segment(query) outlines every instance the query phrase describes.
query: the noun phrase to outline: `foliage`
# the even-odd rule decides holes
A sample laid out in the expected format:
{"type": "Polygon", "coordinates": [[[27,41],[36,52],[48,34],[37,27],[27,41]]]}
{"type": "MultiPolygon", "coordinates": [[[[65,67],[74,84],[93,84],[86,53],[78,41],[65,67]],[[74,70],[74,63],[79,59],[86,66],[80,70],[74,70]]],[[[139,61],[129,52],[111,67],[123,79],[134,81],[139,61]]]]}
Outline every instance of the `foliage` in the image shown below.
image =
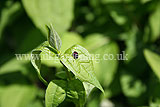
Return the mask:
{"type": "Polygon", "coordinates": [[[0,82],[0,107],[42,107],[50,105],[56,98],[56,103],[53,104],[61,106],[59,107],[70,106],[103,107],[107,105],[112,106],[132,107],[139,106],[145,106],[158,107],[160,104],[160,96],[159,92],[160,88],[160,70],[159,66],[160,62],[160,16],[159,12],[160,8],[160,0],[0,0],[0,82]],[[72,54],[76,46],[78,49],[77,51],[82,58],[85,53],[87,58],[90,58],[89,53],[93,55],[100,54],[96,56],[93,56],[96,60],[85,63],[79,59],[74,60],[72,54]],[[19,61],[15,58],[19,54],[29,54],[29,58],[31,53],[41,60],[32,60],[32,64],[29,60],[25,60],[27,56],[22,56],[19,61]],[[104,54],[112,54],[116,59],[118,54],[121,60],[104,60],[104,54]],[[43,60],[43,54],[46,54],[55,60],[43,60]],[[50,26],[51,23],[60,36],[56,37],[58,34],[51,32],[52,26],[50,26]],[[65,56],[66,52],[73,60],[68,60],[65,56]],[[103,86],[105,96],[101,91],[103,86]],[[128,54],[126,61],[124,54],[128,54]],[[72,79],[69,81],[68,73],[72,79]],[[47,31],[46,25],[50,27],[47,31]],[[94,67],[95,73],[92,72],[94,67]],[[93,79],[97,76],[97,80],[93,79]],[[46,38],[48,34],[50,37],[46,38]],[[48,38],[49,42],[46,41],[48,38]]]}
{"type": "MultiPolygon", "coordinates": [[[[60,50],[62,43],[60,38],[58,34],[54,29],[52,25],[48,28],[49,33],[48,37],[48,41],[46,41],[39,47],[35,49],[31,52],[31,60],[32,64],[35,68],[40,79],[47,87],[46,93],[45,97],[46,107],[58,106],[61,102],[62,103],[65,98],[65,97],[68,93],[70,98],[71,97],[76,106],[83,106],[85,102],[86,97],[86,94],[90,94],[87,91],[87,90],[83,84],[84,83],[91,84],[98,88],[104,93],[104,91],[97,79],[94,72],[93,63],[89,53],[86,49],[79,45],[75,45],[71,47],[64,52],[64,54],[62,54],[60,50]],[[66,72],[68,81],[57,80],[55,83],[55,81],[51,81],[48,86],[48,84],[47,81],[43,78],[40,71],[41,71],[41,52],[53,53],[51,54],[47,54],[50,55],[52,57],[58,57],[62,65],[66,68],[66,72]],[[78,58],[76,60],[73,55],[74,51],[75,52],[78,54],[78,58]],[[75,76],[75,80],[71,75],[70,72],[72,72],[75,76]],[[78,103],[74,101],[75,99],[77,100],[84,101],[82,102],[78,102],[78,103]],[[78,94],[78,99],[75,95],[75,93],[78,94]],[[77,89],[73,91],[75,92],[70,92],[73,90],[71,89],[77,89]],[[82,82],[79,82],[76,78],[77,78],[82,82]],[[54,56],[51,55],[54,54],[54,56]],[[85,90],[85,88],[86,89],[86,93],[85,90]],[[83,93],[81,92],[82,90],[83,92],[83,93]],[[78,85],[73,85],[76,84],[78,85]],[[67,89],[66,91],[64,90],[67,89]]],[[[86,87],[89,88],[91,87],[86,87]]],[[[94,88],[90,89],[91,90],[94,88]]]]}

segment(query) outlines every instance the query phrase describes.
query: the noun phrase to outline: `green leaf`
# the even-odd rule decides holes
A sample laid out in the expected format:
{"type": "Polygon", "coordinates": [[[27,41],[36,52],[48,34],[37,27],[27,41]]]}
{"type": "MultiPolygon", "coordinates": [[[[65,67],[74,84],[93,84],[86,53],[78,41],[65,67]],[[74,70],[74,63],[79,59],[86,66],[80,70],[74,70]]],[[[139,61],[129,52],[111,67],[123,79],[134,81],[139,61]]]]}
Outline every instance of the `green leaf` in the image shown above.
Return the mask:
{"type": "Polygon", "coordinates": [[[145,57],[148,63],[151,67],[152,69],[159,79],[160,79],[160,65],[159,67],[160,63],[160,55],[157,54],[147,49],[145,49],[144,52],[145,57]]]}
{"type": "Polygon", "coordinates": [[[93,99],[87,103],[87,107],[98,107],[99,105],[99,98],[95,98],[93,99]]]}
{"type": "Polygon", "coordinates": [[[41,64],[41,57],[40,56],[41,50],[33,50],[31,54],[31,62],[35,69],[36,69],[39,79],[46,85],[48,84],[46,80],[42,77],[40,72],[41,64]]]}
{"type": "MultiPolygon", "coordinates": [[[[5,87],[4,86],[0,84],[0,95],[2,95],[5,90],[5,87]]],[[[1,106],[1,102],[2,96],[0,96],[0,104],[1,106]]]]}
{"type": "Polygon", "coordinates": [[[61,47],[62,43],[60,38],[58,34],[53,27],[52,24],[49,26],[47,26],[49,32],[48,37],[48,41],[50,45],[54,48],[59,51],[61,47]]]}
{"type": "Polygon", "coordinates": [[[43,57],[45,58],[41,59],[41,63],[46,65],[50,67],[62,67],[61,63],[60,63],[59,59],[56,54],[57,54],[57,51],[55,50],[51,47],[49,45],[48,41],[46,41],[36,49],[43,51],[41,52],[41,56],[45,56],[43,57]]]}
{"type": "MultiPolygon", "coordinates": [[[[120,80],[119,82],[120,79],[119,72],[116,72],[116,74],[114,78],[114,79],[109,86],[105,87],[105,98],[107,99],[115,96],[120,94],[122,90],[121,89],[120,80]],[[116,88],[115,89],[115,87],[116,87],[116,88]]],[[[103,97],[102,94],[101,97],[103,97]]]]}
{"type": "Polygon", "coordinates": [[[91,95],[89,96],[88,101],[86,104],[86,107],[100,107],[98,106],[103,107],[101,106],[100,105],[100,101],[101,101],[103,97],[101,99],[100,95],[101,95],[99,92],[93,91],[91,95]]]}
{"type": "Polygon", "coordinates": [[[57,77],[63,79],[67,79],[66,71],[59,71],[54,75],[57,77]]]}
{"type": "Polygon", "coordinates": [[[136,42],[137,38],[137,34],[138,30],[136,26],[132,26],[132,29],[129,31],[122,34],[121,33],[121,37],[125,40],[125,43],[127,47],[125,51],[126,51],[126,54],[128,54],[127,58],[129,59],[124,61],[127,62],[127,63],[133,59],[137,54],[138,52],[137,51],[136,42]]]}
{"type": "Polygon", "coordinates": [[[122,90],[125,96],[130,97],[136,98],[141,96],[146,90],[146,88],[145,84],[142,83],[142,81],[136,78],[132,75],[130,74],[125,73],[127,72],[123,72],[120,78],[120,82],[122,87],[122,90]]]}
{"type": "Polygon", "coordinates": [[[34,67],[37,71],[39,73],[40,73],[41,63],[41,59],[39,54],[41,53],[41,50],[33,50],[31,53],[31,62],[34,67]]]}
{"type": "MultiPolygon", "coordinates": [[[[108,3],[106,4],[110,3],[109,4],[107,7],[109,13],[113,20],[119,25],[123,25],[128,21],[127,17],[128,18],[126,14],[127,14],[127,13],[124,6],[123,6],[122,2],[121,0],[118,1],[120,2],[114,3],[116,0],[112,0],[112,2],[109,2],[107,1],[109,0],[106,0],[108,3]]],[[[129,4],[127,8],[130,10],[130,6],[129,4]]],[[[125,2],[123,2],[124,4],[128,4],[125,2]]]]}
{"type": "Polygon", "coordinates": [[[41,58],[40,54],[42,51],[43,49],[44,51],[44,47],[43,46],[46,42],[44,44],[38,48],[33,50],[31,53],[31,62],[34,67],[36,70],[40,80],[46,85],[48,84],[46,80],[42,77],[40,72],[41,66],[41,58]]]}
{"type": "Polygon", "coordinates": [[[2,9],[1,13],[0,22],[0,38],[1,38],[3,31],[7,25],[8,24],[14,20],[18,14],[16,14],[20,12],[19,11],[21,8],[21,6],[19,2],[12,3],[14,2],[10,1],[7,1],[6,3],[8,6],[2,9]],[[13,18],[10,18],[11,17],[13,18]]]}
{"type": "MultiPolygon", "coordinates": [[[[99,34],[95,33],[97,34],[92,34],[88,35],[85,39],[85,45],[84,43],[85,48],[91,51],[95,56],[94,55],[95,59],[94,61],[93,59],[94,66],[96,73],[96,75],[100,83],[104,85],[105,83],[105,87],[107,84],[108,86],[110,82],[114,79],[114,75],[116,71],[117,65],[117,60],[100,60],[98,59],[103,59],[103,55],[106,54],[114,54],[118,53],[118,51],[117,47],[115,43],[110,43],[110,40],[103,35],[101,34],[99,34]]],[[[91,91],[93,87],[91,86],[84,85],[87,89],[90,94],[90,90],[91,91]]]]}
{"type": "Polygon", "coordinates": [[[81,107],[83,107],[86,99],[86,95],[85,90],[81,81],[77,79],[76,80],[72,80],[68,82],[67,91],[67,96],[69,100],[75,103],[75,105],[77,105],[81,107]]]}
{"type": "Polygon", "coordinates": [[[38,29],[39,28],[42,32],[43,30],[43,33],[47,34],[47,32],[45,26],[46,25],[50,25],[50,23],[53,24],[57,31],[57,32],[62,33],[66,31],[70,27],[73,17],[73,13],[74,1],[72,0],[46,0],[48,1],[40,0],[22,0],[22,2],[26,11],[28,15],[32,20],[38,29]]]}
{"type": "Polygon", "coordinates": [[[91,51],[96,49],[104,45],[110,41],[107,39],[107,38],[100,34],[96,33],[97,34],[92,34],[88,35],[85,39],[85,42],[83,46],[88,50],[91,51]]]}
{"type": "Polygon", "coordinates": [[[102,0],[102,3],[116,3],[123,2],[121,0],[102,0]]]}
{"type": "Polygon", "coordinates": [[[88,98],[91,92],[95,86],[87,82],[83,82],[83,85],[85,89],[87,97],[88,98]]]}
{"type": "Polygon", "coordinates": [[[24,71],[21,73],[27,72],[27,69],[25,65],[26,64],[30,61],[29,60],[25,60],[23,56],[22,59],[23,60],[18,60],[15,58],[12,59],[7,62],[0,67],[0,75],[3,74],[14,72],[20,71],[24,71]]]}
{"type": "Polygon", "coordinates": [[[114,20],[117,24],[122,25],[126,23],[127,21],[127,20],[126,16],[120,15],[119,14],[117,11],[112,10],[111,9],[110,14],[114,20]]]}
{"type": "Polygon", "coordinates": [[[142,2],[143,4],[151,1],[152,0],[141,0],[141,4],[142,2]]]}
{"type": "Polygon", "coordinates": [[[36,96],[36,88],[32,86],[18,85],[11,85],[7,87],[6,87],[2,94],[1,95],[2,100],[1,98],[0,102],[0,107],[28,107],[29,104],[33,101],[36,96]]]}
{"type": "Polygon", "coordinates": [[[41,102],[41,100],[37,100],[33,102],[29,105],[26,107],[44,107],[41,102]]]}
{"type": "Polygon", "coordinates": [[[45,60],[49,59],[47,60],[55,62],[54,61],[56,60],[52,59],[54,60],[50,59],[53,57],[56,58],[57,57],[55,53],[57,53],[51,46],[50,48],[48,41],[45,41],[45,42],[41,44],[38,48],[34,49],[31,53],[31,62],[34,67],[36,70],[41,81],[46,85],[48,84],[47,81],[44,80],[40,73],[41,63],[41,56],[43,56],[44,58],[43,60],[45,60]],[[49,58],[45,59],[45,58],[44,56],[46,56],[49,58]]]}
{"type": "Polygon", "coordinates": [[[93,53],[98,55],[100,56],[96,56],[96,60],[94,60],[94,63],[95,67],[96,75],[101,84],[105,87],[108,87],[114,79],[115,75],[117,71],[118,63],[117,55],[119,52],[119,50],[117,44],[114,42],[110,42],[110,43],[103,45],[105,46],[100,47],[93,52],[93,53]],[[110,55],[113,56],[113,59],[108,59],[111,57],[109,57],[110,55]],[[103,60],[100,60],[101,59],[103,60]]]}
{"type": "MultiPolygon", "coordinates": [[[[83,44],[83,40],[81,36],[76,33],[72,32],[67,32],[63,34],[61,38],[63,44],[62,45],[60,50],[62,51],[60,52],[63,52],[67,49],[76,44],[83,44]]],[[[62,67],[62,65],[59,60],[58,57],[55,57],[53,56],[54,59],[52,60],[42,60],[42,64],[44,64],[50,67],[62,67]]],[[[46,53],[45,51],[44,55],[46,53]]],[[[43,55],[43,52],[42,53],[43,55]]]]}
{"type": "Polygon", "coordinates": [[[56,81],[51,81],[48,86],[46,92],[45,99],[45,103],[46,107],[55,107],[59,105],[59,104],[63,102],[66,96],[65,89],[64,89],[66,86],[67,82],[66,82],[62,80],[54,80],[56,81]]]}
{"type": "Polygon", "coordinates": [[[83,39],[80,34],[79,36],[77,33],[71,32],[66,32],[66,34],[65,32],[61,38],[63,45],[62,43],[61,51],[63,52],[67,49],[76,44],[80,44],[79,45],[83,44],[83,39]]]}
{"type": "Polygon", "coordinates": [[[79,45],[75,45],[73,46],[67,50],[65,52],[61,57],[60,55],[60,59],[65,66],[72,72],[73,72],[74,75],[83,82],[87,82],[95,86],[101,90],[103,92],[104,92],[103,89],[100,84],[95,75],[93,64],[91,57],[89,53],[86,49],[79,45]],[[72,55],[74,51],[78,52],[78,59],[74,59],[72,55]]]}
{"type": "Polygon", "coordinates": [[[47,40],[44,44],[43,42],[44,45],[39,49],[43,52],[41,52],[41,56],[45,55],[43,56],[45,57],[46,55],[46,58],[44,58],[40,61],[42,61],[42,64],[44,64],[50,67],[62,67],[62,65],[59,60],[59,59],[56,54],[57,54],[57,51],[55,50],[51,47],[50,48],[49,44],[47,40]]]}
{"type": "Polygon", "coordinates": [[[150,41],[155,41],[160,35],[160,13],[159,15],[160,9],[160,3],[159,1],[156,5],[156,9],[152,14],[150,17],[149,21],[151,28],[151,32],[152,34],[150,39],[152,40],[150,41]]]}
{"type": "Polygon", "coordinates": [[[159,107],[160,103],[160,99],[155,99],[155,100],[150,102],[149,107],[159,107]]]}

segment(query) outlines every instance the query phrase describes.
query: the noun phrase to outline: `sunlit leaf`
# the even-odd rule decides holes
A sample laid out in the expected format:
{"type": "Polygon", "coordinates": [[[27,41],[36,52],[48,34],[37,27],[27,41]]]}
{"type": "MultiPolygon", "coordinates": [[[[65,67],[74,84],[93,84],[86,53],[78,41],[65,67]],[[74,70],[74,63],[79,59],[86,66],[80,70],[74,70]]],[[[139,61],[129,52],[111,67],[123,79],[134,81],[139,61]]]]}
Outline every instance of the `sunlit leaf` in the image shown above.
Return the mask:
{"type": "Polygon", "coordinates": [[[47,32],[45,26],[46,25],[50,25],[50,23],[53,24],[57,32],[62,33],[66,31],[70,26],[73,18],[73,11],[74,1],[72,0],[46,0],[48,1],[40,0],[22,0],[22,2],[26,11],[28,15],[32,20],[36,26],[37,27],[43,31],[43,33],[47,34],[47,32]]]}
{"type": "Polygon", "coordinates": [[[49,34],[48,35],[48,41],[50,45],[54,48],[59,51],[61,47],[62,43],[60,38],[58,34],[53,27],[51,23],[51,25],[46,27],[48,27],[49,34]]]}
{"type": "Polygon", "coordinates": [[[35,87],[22,85],[11,85],[7,87],[6,87],[4,91],[1,95],[2,98],[0,102],[0,106],[3,107],[23,107],[21,106],[25,107],[29,107],[27,106],[33,101],[36,96],[36,91],[35,87]]]}
{"type": "Polygon", "coordinates": [[[32,56],[31,60],[32,64],[37,71],[40,72],[41,64],[41,59],[39,54],[41,53],[41,50],[34,50],[33,52],[32,50],[31,56],[32,54],[31,58],[32,56]]]}
{"type": "Polygon", "coordinates": [[[93,64],[91,57],[89,53],[86,49],[79,45],[75,45],[73,46],[67,50],[65,51],[64,55],[61,56],[60,59],[65,66],[70,70],[72,71],[75,76],[83,82],[87,82],[90,83],[98,88],[103,92],[104,92],[103,89],[99,83],[95,75],[93,64]],[[77,52],[78,54],[78,59],[74,59],[73,54],[73,52],[77,52]]]}
{"type": "Polygon", "coordinates": [[[145,49],[144,52],[145,57],[148,63],[151,67],[152,69],[159,79],[160,79],[160,65],[159,67],[160,63],[160,55],[157,54],[147,49],[145,49]]]}
{"type": "Polygon", "coordinates": [[[87,97],[88,99],[88,97],[95,86],[87,82],[83,82],[84,87],[86,92],[87,97]]]}
{"type": "Polygon", "coordinates": [[[4,74],[13,72],[22,71],[24,71],[22,73],[28,72],[27,71],[27,69],[25,65],[26,64],[30,61],[29,60],[25,60],[25,59],[24,55],[22,58],[21,56],[22,60],[19,59],[18,61],[18,58],[14,58],[10,60],[0,67],[0,74],[4,74]]]}
{"type": "Polygon", "coordinates": [[[55,107],[59,105],[59,104],[63,102],[66,96],[65,89],[64,89],[66,84],[68,83],[62,80],[53,80],[55,81],[51,81],[48,86],[46,92],[45,99],[45,103],[46,107],[55,107]]]}
{"type": "Polygon", "coordinates": [[[40,72],[41,64],[41,52],[45,53],[44,54],[44,55],[48,55],[49,53],[49,56],[55,56],[54,49],[53,52],[51,46],[50,48],[48,42],[47,41],[45,42],[37,48],[35,49],[31,52],[31,62],[34,67],[36,70],[41,81],[46,85],[48,84],[46,80],[42,77],[40,72]]]}
{"type": "Polygon", "coordinates": [[[152,34],[150,39],[152,40],[150,41],[155,41],[159,36],[160,38],[160,13],[159,15],[160,9],[160,2],[158,2],[156,6],[156,10],[154,11],[150,17],[149,21],[151,28],[151,30],[152,34]]]}
{"type": "Polygon", "coordinates": [[[100,47],[104,45],[109,42],[109,39],[105,37],[101,34],[97,34],[99,33],[95,34],[91,34],[89,35],[85,38],[85,42],[83,46],[87,49],[87,50],[92,51],[99,48],[100,47]]]}
{"type": "Polygon", "coordinates": [[[82,38],[81,35],[76,34],[78,33],[70,32],[66,32],[66,34],[65,32],[61,38],[63,45],[62,43],[61,51],[63,52],[67,49],[76,44],[79,44],[80,45],[84,43],[82,38]]]}
{"type": "Polygon", "coordinates": [[[111,42],[99,48],[93,52],[93,53],[98,56],[95,56],[95,58],[94,63],[97,77],[101,84],[104,84],[102,85],[108,87],[110,85],[114,78],[115,74],[117,70],[118,64],[118,60],[121,59],[122,61],[122,57],[120,56],[121,55],[117,56],[119,52],[119,50],[117,44],[113,42],[111,42]]]}

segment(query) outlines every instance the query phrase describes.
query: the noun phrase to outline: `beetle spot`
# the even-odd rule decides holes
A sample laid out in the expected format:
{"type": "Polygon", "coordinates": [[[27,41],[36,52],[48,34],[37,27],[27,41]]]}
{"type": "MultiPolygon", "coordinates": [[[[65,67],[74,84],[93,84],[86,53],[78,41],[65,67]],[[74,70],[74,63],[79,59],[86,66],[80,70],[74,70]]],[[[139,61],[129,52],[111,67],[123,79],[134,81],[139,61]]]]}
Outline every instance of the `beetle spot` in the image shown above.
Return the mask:
{"type": "Polygon", "coordinates": [[[72,55],[74,59],[78,59],[78,52],[74,51],[72,54],[72,55]]]}

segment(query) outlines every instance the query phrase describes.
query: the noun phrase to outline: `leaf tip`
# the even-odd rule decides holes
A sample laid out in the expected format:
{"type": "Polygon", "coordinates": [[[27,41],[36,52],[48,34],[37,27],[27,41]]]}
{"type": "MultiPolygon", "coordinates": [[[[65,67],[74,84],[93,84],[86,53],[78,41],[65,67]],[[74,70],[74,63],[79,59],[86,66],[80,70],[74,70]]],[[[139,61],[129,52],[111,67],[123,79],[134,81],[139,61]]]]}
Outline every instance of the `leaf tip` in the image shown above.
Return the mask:
{"type": "Polygon", "coordinates": [[[48,38],[47,39],[50,45],[58,51],[60,50],[61,46],[62,43],[60,38],[58,34],[54,28],[52,24],[48,25],[50,26],[46,25],[46,26],[48,30],[48,38]]]}

